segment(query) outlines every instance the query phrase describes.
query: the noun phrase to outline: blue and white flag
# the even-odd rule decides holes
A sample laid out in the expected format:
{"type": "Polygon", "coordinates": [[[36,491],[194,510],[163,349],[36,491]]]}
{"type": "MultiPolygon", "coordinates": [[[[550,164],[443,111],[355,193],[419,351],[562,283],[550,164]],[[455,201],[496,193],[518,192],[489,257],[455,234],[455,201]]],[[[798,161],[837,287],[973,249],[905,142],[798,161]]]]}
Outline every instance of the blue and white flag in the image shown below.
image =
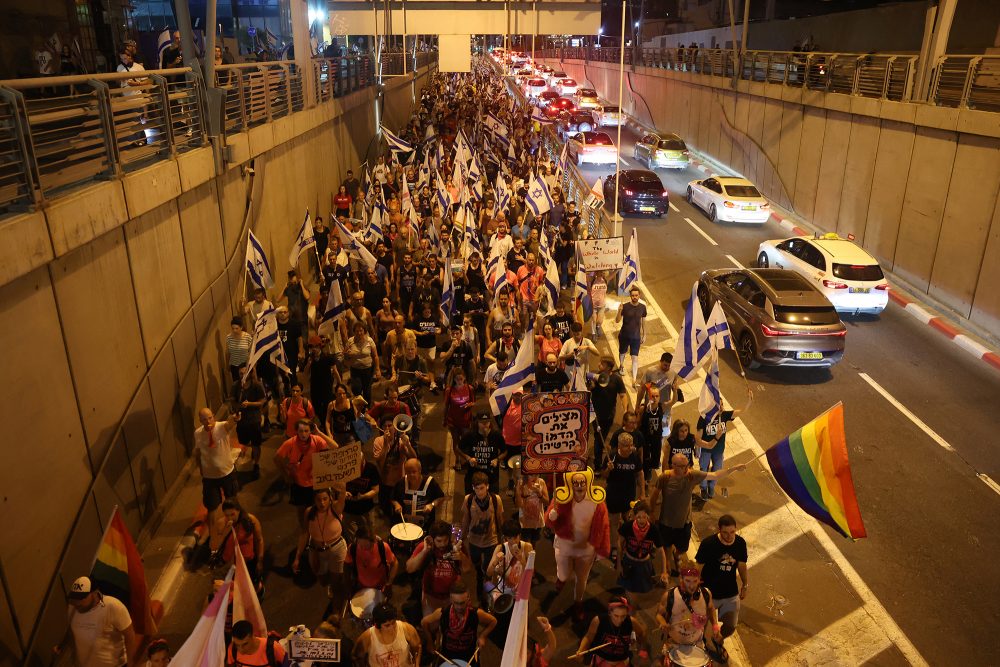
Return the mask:
{"type": "Polygon", "coordinates": [[[382,124],[381,129],[388,145],[393,154],[404,153],[410,152],[414,150],[413,146],[390,131],[382,124]]]}
{"type": "Polygon", "coordinates": [[[514,151],[514,146],[512,142],[507,145],[507,156],[508,162],[516,162],[517,158],[514,151]]]}
{"type": "Polygon", "coordinates": [[[482,177],[482,169],[477,158],[473,155],[469,168],[467,176],[468,180],[479,183],[482,177]]]}
{"type": "Polygon", "coordinates": [[[699,413],[706,423],[710,423],[718,416],[722,409],[722,400],[720,391],[718,353],[713,350],[710,355],[711,359],[705,381],[699,399],[699,413]]]}
{"type": "Polygon", "coordinates": [[[539,216],[549,211],[552,207],[553,203],[546,184],[539,176],[535,176],[528,186],[525,198],[526,203],[531,209],[535,216],[539,216]]]}
{"type": "Polygon", "coordinates": [[[339,219],[334,218],[339,237],[345,250],[358,256],[368,269],[374,269],[377,263],[377,259],[371,253],[362,243],[360,243],[352,231],[347,228],[339,219]]]}
{"type": "Polygon", "coordinates": [[[541,108],[535,108],[533,110],[531,116],[531,120],[537,122],[541,124],[550,124],[554,123],[554,119],[551,119],[546,116],[545,115],[541,108]]]}
{"type": "Polygon", "coordinates": [[[455,293],[453,281],[453,277],[450,260],[446,260],[444,268],[444,276],[442,284],[442,288],[440,309],[444,326],[450,326],[452,316],[455,306],[455,293]]]}
{"type": "Polygon", "coordinates": [[[492,134],[496,140],[500,142],[504,146],[509,146],[510,142],[509,135],[509,130],[505,124],[491,112],[487,112],[484,121],[484,125],[492,134]]]}
{"type": "Polygon", "coordinates": [[[419,217],[413,204],[412,197],[405,175],[401,180],[402,181],[401,196],[401,211],[406,218],[408,224],[416,235],[419,231],[419,217]]]}
{"type": "Polygon", "coordinates": [[[436,194],[441,210],[441,217],[444,218],[447,214],[453,202],[452,201],[451,195],[438,172],[436,182],[436,194]]]}
{"type": "Polygon", "coordinates": [[[669,370],[675,372],[681,379],[688,380],[693,376],[706,357],[711,347],[708,337],[707,327],[697,293],[699,283],[695,282],[692,289],[691,297],[687,306],[682,327],[669,370]]]}
{"type": "MultiPolygon", "coordinates": [[[[373,245],[384,239],[383,224],[383,220],[386,210],[380,202],[376,202],[372,210],[371,219],[366,227],[365,236],[365,241],[373,245]]],[[[364,210],[361,215],[364,217],[364,210]]]]}
{"type": "Polygon", "coordinates": [[[529,324],[522,338],[519,349],[513,364],[506,372],[489,399],[491,410],[494,415],[504,414],[510,402],[513,392],[527,384],[535,381],[535,341],[533,332],[534,318],[529,318],[529,324]]]}
{"type": "Polygon", "coordinates": [[[641,275],[638,252],[637,229],[633,228],[631,234],[629,245],[625,257],[624,278],[621,284],[620,294],[626,294],[630,291],[631,286],[641,280],[641,275]]]}
{"type": "Polygon", "coordinates": [[[251,345],[250,355],[244,373],[244,378],[256,364],[266,354],[275,352],[277,348],[281,347],[279,336],[276,311],[272,306],[263,311],[255,322],[251,345]]]}
{"type": "Polygon", "coordinates": [[[544,314],[546,317],[555,314],[556,309],[555,307],[558,300],[560,283],[559,274],[557,266],[550,251],[547,232],[543,231],[541,234],[539,249],[542,260],[545,265],[544,287],[548,296],[546,312],[544,314]]]}
{"type": "MultiPolygon", "coordinates": [[[[157,49],[156,68],[161,68],[163,63],[163,53],[172,44],[172,37],[169,29],[165,29],[157,36],[157,49]]],[[[54,49],[51,53],[58,55],[59,51],[54,49]]]]}
{"type": "Polygon", "coordinates": [[[445,160],[445,157],[443,143],[444,142],[438,141],[436,146],[434,162],[434,168],[436,172],[440,172],[445,160]]]}
{"type": "Polygon", "coordinates": [[[318,332],[325,335],[332,336],[336,322],[346,316],[347,311],[347,307],[343,300],[342,288],[338,279],[335,278],[330,281],[328,298],[322,316],[321,322],[317,328],[318,332]]]}
{"type": "Polygon", "coordinates": [[[503,212],[507,211],[512,201],[512,195],[502,174],[498,172],[496,179],[497,210],[503,212]]]}
{"type": "Polygon", "coordinates": [[[246,261],[247,273],[251,280],[258,288],[265,289],[274,288],[274,282],[267,258],[259,241],[253,233],[252,230],[248,230],[248,238],[246,254],[246,261]]]}
{"type": "Polygon", "coordinates": [[[721,349],[733,349],[732,338],[728,322],[720,302],[716,302],[713,307],[706,324],[706,328],[709,342],[713,350],[717,351],[721,349]]]}
{"type": "Polygon", "coordinates": [[[316,248],[316,241],[310,215],[307,209],[305,217],[289,255],[290,266],[293,268],[297,267],[302,252],[311,247],[316,248]]]}

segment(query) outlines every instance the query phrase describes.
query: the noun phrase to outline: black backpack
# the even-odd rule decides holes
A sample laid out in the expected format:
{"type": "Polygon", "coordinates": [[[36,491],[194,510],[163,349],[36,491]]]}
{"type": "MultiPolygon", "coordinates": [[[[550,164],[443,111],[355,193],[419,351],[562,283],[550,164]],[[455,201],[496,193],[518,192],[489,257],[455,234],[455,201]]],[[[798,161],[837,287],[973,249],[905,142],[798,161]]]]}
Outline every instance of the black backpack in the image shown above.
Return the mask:
{"type": "MultiPolygon", "coordinates": [[[[385,544],[381,538],[376,537],[375,542],[377,544],[379,553],[381,559],[381,563],[385,570],[388,576],[389,571],[389,567],[387,563],[386,550],[385,544]]],[[[351,558],[357,568],[357,563],[356,550],[357,552],[356,542],[350,544],[348,548],[351,558]]]]}
{"type": "MultiPolygon", "coordinates": [[[[499,495],[490,493],[489,495],[490,501],[493,511],[495,525],[497,533],[499,534],[502,526],[501,517],[499,513],[499,495]]],[[[474,492],[467,495],[466,504],[466,510],[471,514],[471,508],[474,492]]]]}

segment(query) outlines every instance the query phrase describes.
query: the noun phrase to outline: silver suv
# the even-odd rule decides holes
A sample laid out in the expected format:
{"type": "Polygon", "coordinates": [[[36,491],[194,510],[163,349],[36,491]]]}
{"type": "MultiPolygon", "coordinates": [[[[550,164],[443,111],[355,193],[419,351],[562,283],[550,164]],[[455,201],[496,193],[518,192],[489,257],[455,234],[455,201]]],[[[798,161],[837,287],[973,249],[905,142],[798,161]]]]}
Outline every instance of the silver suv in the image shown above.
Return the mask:
{"type": "Polygon", "coordinates": [[[797,273],[781,269],[722,269],[705,271],[701,275],[697,291],[699,302],[707,318],[714,303],[720,302],[727,318],[737,352],[744,367],[752,368],[762,365],[783,365],[828,367],[840,361],[843,356],[847,330],[830,301],[817,289],[797,273]]]}

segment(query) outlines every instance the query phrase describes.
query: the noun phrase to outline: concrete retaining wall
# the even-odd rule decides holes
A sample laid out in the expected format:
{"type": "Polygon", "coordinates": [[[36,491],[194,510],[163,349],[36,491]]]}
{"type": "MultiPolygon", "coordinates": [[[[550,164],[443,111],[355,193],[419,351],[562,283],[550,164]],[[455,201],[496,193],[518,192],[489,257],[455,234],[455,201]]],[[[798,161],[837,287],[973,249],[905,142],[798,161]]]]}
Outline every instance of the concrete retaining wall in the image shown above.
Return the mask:
{"type": "MultiPolygon", "coordinates": [[[[0,559],[5,585],[0,588],[0,664],[50,664],[50,648],[65,634],[65,592],[74,578],[88,572],[104,526],[117,504],[134,536],[155,526],[162,501],[189,459],[199,406],[219,407],[229,381],[224,348],[230,320],[242,297],[244,224],[248,220],[268,252],[279,288],[283,287],[288,253],[306,207],[328,218],[332,195],[348,170],[363,161],[375,129],[372,90],[365,90],[227,139],[238,158],[217,172],[212,146],[138,172],[119,181],[97,184],[58,200],[44,211],[3,222],[4,255],[20,250],[21,260],[0,262],[0,347],[4,352],[0,400],[4,410],[5,445],[0,474],[0,521],[6,538],[0,542],[0,559]]],[[[410,114],[412,89],[409,79],[397,78],[386,86],[387,123],[397,127],[410,114]]],[[[427,77],[426,70],[417,77],[417,91],[427,77]]]]}
{"type": "MultiPolygon", "coordinates": [[[[626,76],[623,107],[639,121],[681,135],[689,145],[751,179],[771,200],[820,228],[846,235],[851,233],[895,275],[996,336],[1000,336],[1000,178],[1000,125],[997,114],[886,101],[740,81],[735,91],[728,79],[640,67],[626,76]]],[[[618,68],[612,64],[565,61],[559,65],[569,75],[594,86],[606,99],[618,99],[618,68]]]]}

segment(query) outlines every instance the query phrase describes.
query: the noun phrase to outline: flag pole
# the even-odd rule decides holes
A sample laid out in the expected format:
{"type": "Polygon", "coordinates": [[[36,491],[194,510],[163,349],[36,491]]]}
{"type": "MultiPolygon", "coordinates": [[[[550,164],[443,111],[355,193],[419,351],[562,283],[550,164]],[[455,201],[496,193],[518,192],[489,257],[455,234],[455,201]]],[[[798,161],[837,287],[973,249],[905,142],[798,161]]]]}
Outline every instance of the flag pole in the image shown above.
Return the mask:
{"type": "MultiPolygon", "coordinates": [[[[242,286],[242,296],[245,301],[247,294],[247,290],[249,267],[246,258],[246,250],[245,248],[244,268],[242,286]]],[[[246,244],[246,248],[250,247],[249,246],[249,240],[250,230],[248,226],[246,244]]],[[[266,290],[265,288],[265,299],[266,297],[266,290]]]]}

